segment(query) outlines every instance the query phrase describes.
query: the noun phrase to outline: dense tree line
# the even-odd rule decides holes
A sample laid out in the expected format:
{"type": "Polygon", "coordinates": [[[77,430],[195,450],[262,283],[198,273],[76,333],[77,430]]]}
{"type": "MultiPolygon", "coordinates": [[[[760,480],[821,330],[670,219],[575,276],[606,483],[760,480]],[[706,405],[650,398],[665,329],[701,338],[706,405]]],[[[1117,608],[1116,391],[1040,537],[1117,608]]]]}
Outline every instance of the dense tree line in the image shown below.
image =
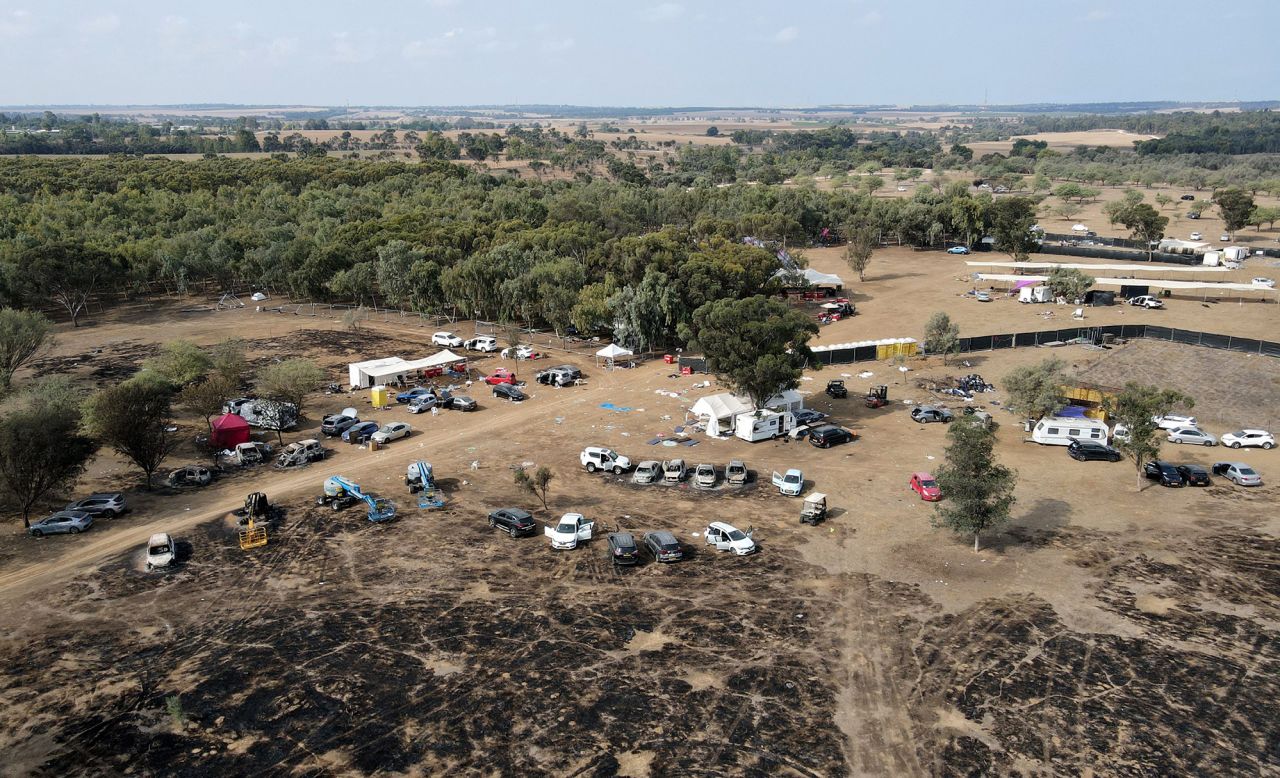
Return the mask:
{"type": "Polygon", "coordinates": [[[1226,112],[1178,111],[1164,113],[1143,112],[1126,115],[1085,113],[1081,114],[1043,113],[1017,117],[977,118],[971,127],[958,131],[972,140],[1001,140],[1017,135],[1026,135],[1044,132],[1074,132],[1101,129],[1117,129],[1139,134],[1163,135],[1174,134],[1194,134],[1213,128],[1233,130],[1273,126],[1280,115],[1269,110],[1226,112]]]}

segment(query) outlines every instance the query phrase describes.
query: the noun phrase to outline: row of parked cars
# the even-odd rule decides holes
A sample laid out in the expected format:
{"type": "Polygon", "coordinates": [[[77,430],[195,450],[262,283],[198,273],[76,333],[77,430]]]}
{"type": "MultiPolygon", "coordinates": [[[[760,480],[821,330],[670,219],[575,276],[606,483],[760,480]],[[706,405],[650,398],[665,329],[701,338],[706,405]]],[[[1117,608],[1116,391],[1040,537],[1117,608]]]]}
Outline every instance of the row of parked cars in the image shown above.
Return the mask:
{"type": "MultiPolygon", "coordinates": [[[[676,562],[684,558],[684,550],[673,532],[665,530],[657,530],[643,533],[639,544],[632,533],[619,531],[607,535],[608,557],[614,565],[629,566],[641,563],[641,547],[657,562],[676,562]]],[[[554,525],[548,525],[543,528],[544,535],[549,538],[551,547],[557,550],[573,550],[581,543],[592,539],[595,523],[586,519],[582,514],[571,512],[562,515],[554,525]]],[[[739,555],[749,555],[758,549],[750,531],[744,532],[725,522],[711,522],[701,534],[707,545],[739,555]]],[[[520,508],[499,508],[487,514],[490,528],[504,531],[512,538],[536,535],[538,524],[530,513],[520,508]]]]}
{"type": "Polygon", "coordinates": [[[1262,486],[1261,476],[1251,467],[1245,463],[1231,462],[1216,462],[1209,468],[1192,464],[1177,465],[1161,460],[1154,460],[1144,464],[1144,476],[1167,487],[1198,486],[1209,486],[1212,482],[1210,473],[1227,479],[1240,486],[1262,486]]]}
{"type": "Polygon", "coordinates": [[[95,519],[113,519],[130,511],[125,496],[121,493],[98,493],[71,503],[62,510],[56,512],[50,516],[32,523],[27,533],[33,537],[57,534],[76,534],[88,530],[93,524],[95,519]]]}
{"type": "MultiPolygon", "coordinates": [[[[1276,443],[1274,435],[1266,430],[1256,429],[1243,429],[1223,434],[1220,438],[1201,429],[1196,418],[1192,416],[1170,414],[1153,418],[1158,427],[1167,431],[1167,438],[1170,442],[1180,444],[1192,444],[1208,446],[1219,445],[1237,449],[1244,447],[1258,447],[1268,450],[1275,447],[1276,443]]],[[[1121,425],[1117,425],[1114,436],[1124,439],[1128,431],[1121,425]]]]}

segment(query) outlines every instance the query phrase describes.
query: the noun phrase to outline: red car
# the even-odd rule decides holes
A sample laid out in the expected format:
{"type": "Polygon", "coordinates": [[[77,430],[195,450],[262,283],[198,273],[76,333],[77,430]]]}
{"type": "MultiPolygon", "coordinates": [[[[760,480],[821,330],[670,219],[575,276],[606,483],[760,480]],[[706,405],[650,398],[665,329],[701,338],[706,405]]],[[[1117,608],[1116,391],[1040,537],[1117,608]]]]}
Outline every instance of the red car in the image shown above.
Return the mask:
{"type": "Polygon", "coordinates": [[[941,499],[941,491],[935,479],[931,474],[923,472],[917,472],[912,474],[909,482],[910,489],[918,493],[922,500],[927,501],[937,501],[941,499]]]}
{"type": "Polygon", "coordinates": [[[498,368],[491,374],[483,378],[484,382],[489,385],[508,384],[515,385],[517,382],[514,372],[506,368],[498,368]]]}

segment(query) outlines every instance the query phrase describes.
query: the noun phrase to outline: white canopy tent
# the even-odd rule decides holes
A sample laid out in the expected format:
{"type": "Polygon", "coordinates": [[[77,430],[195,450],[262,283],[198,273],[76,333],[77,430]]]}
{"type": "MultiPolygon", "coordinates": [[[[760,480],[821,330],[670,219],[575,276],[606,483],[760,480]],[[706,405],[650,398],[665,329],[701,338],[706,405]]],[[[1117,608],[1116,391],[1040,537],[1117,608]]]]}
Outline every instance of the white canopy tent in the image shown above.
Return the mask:
{"type": "Polygon", "coordinates": [[[1219,267],[1154,264],[1103,264],[1032,262],[992,261],[968,261],[966,265],[976,267],[992,267],[1037,270],[1050,270],[1056,268],[1101,271],[1118,271],[1159,273],[1168,272],[1179,273],[1226,272],[1229,268],[1219,267]]]}
{"type": "Polygon", "coordinates": [[[1083,233],[1089,231],[1086,225],[1080,224],[1076,224],[1071,228],[1073,232],[1078,233],[1083,233]]]}
{"type": "Polygon", "coordinates": [[[357,388],[367,388],[372,386],[404,382],[420,373],[464,363],[467,358],[459,356],[446,349],[429,357],[417,360],[407,361],[399,357],[392,357],[349,365],[350,386],[357,388]]]}
{"type": "Polygon", "coordinates": [[[838,289],[843,287],[844,283],[839,275],[824,273],[812,268],[806,268],[798,273],[784,269],[776,272],[774,277],[785,276],[801,276],[810,287],[819,288],[829,288],[838,289]]]}
{"type": "MultiPolygon", "coordinates": [[[[1260,284],[1244,283],[1210,282],[1130,278],[1104,278],[1100,277],[1095,279],[1095,285],[1119,287],[1130,286],[1144,286],[1165,289],[1204,292],[1207,298],[1209,291],[1232,292],[1260,292],[1264,298],[1276,296],[1278,290],[1260,284]]],[[[1041,275],[980,274],[978,278],[984,281],[1015,283],[1021,281],[1045,282],[1049,277],[1041,275]]]]}
{"type": "Polygon", "coordinates": [[[369,372],[392,365],[404,364],[405,360],[397,356],[353,363],[349,364],[349,386],[353,388],[368,388],[378,383],[370,377],[369,372]]]}
{"type": "Polygon", "coordinates": [[[603,358],[608,366],[613,366],[614,361],[620,358],[634,356],[634,352],[616,344],[609,344],[596,352],[596,362],[598,366],[603,358]]]}
{"type": "Polygon", "coordinates": [[[734,418],[743,413],[753,412],[751,405],[729,391],[702,397],[690,409],[691,413],[706,422],[706,431],[709,436],[714,437],[732,435],[734,431],[734,418]]]}

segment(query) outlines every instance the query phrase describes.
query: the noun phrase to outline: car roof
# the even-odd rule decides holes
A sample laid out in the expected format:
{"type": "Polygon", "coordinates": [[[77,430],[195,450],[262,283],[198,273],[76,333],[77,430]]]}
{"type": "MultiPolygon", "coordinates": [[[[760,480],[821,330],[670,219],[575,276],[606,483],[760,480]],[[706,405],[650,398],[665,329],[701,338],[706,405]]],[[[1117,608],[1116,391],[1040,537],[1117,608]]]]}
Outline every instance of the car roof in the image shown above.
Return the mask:
{"type": "Polygon", "coordinates": [[[48,518],[63,517],[73,517],[77,518],[82,517],[88,517],[89,515],[87,512],[78,510],[62,510],[54,513],[48,518]]]}
{"type": "Polygon", "coordinates": [[[651,537],[660,543],[671,542],[678,542],[675,536],[672,532],[665,530],[656,530],[646,534],[646,538],[651,537]]]}
{"type": "Polygon", "coordinates": [[[917,471],[912,474],[912,477],[922,480],[934,480],[934,477],[930,473],[922,471],[917,471]]]}
{"type": "Polygon", "coordinates": [[[560,519],[562,521],[566,519],[575,519],[581,520],[585,518],[582,514],[573,512],[569,512],[562,515],[560,519]]]}
{"type": "Polygon", "coordinates": [[[1205,467],[1199,464],[1189,463],[1190,464],[1185,464],[1177,465],[1178,469],[1185,469],[1191,471],[1206,471],[1205,467]]]}
{"type": "Polygon", "coordinates": [[[708,529],[714,528],[723,531],[730,531],[738,529],[730,524],[723,522],[716,521],[708,524],[708,529]]]}
{"type": "Polygon", "coordinates": [[[1238,434],[1253,435],[1269,435],[1270,433],[1264,430],[1256,429],[1244,429],[1231,433],[1229,433],[1234,435],[1238,434]]]}
{"type": "Polygon", "coordinates": [[[170,537],[168,533],[155,533],[149,538],[148,545],[156,545],[170,542],[170,537]]]}
{"type": "Polygon", "coordinates": [[[496,508],[496,511],[501,511],[513,516],[532,516],[529,512],[521,508],[515,507],[496,508]]]}
{"type": "Polygon", "coordinates": [[[634,545],[634,536],[629,532],[620,532],[609,533],[609,539],[622,543],[628,543],[634,545]]]}
{"type": "Polygon", "coordinates": [[[741,466],[745,467],[745,463],[741,460],[738,460],[730,460],[728,464],[732,467],[733,466],[741,466]]]}
{"type": "Polygon", "coordinates": [[[802,475],[802,470],[795,468],[790,468],[784,474],[788,476],[793,475],[802,475]]]}

